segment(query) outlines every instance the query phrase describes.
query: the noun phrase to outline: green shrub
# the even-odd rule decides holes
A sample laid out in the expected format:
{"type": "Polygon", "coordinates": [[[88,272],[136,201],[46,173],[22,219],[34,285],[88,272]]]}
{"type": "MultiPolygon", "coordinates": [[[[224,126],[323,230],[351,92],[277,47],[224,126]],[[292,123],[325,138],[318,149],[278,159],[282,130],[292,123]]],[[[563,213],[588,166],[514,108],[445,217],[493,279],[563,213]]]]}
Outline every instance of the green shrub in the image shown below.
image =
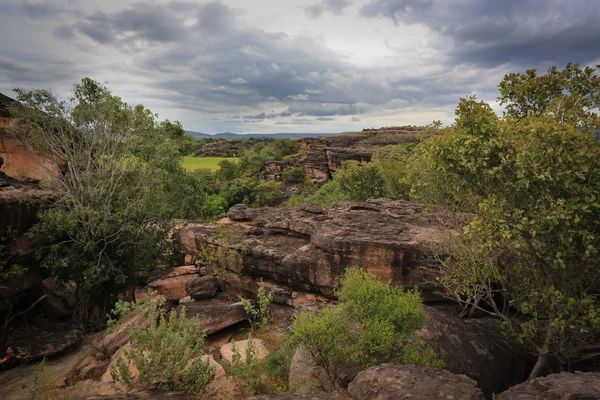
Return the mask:
{"type": "Polygon", "coordinates": [[[320,313],[304,312],[293,323],[294,334],[297,341],[304,346],[318,365],[324,368],[330,384],[329,390],[334,390],[342,373],[354,372],[387,362],[425,366],[441,366],[432,350],[418,341],[416,333],[424,324],[426,317],[419,292],[415,290],[409,291],[377,281],[375,277],[361,269],[348,269],[341,281],[341,287],[336,293],[340,302],[338,306],[325,309],[320,313]]]}
{"type": "Polygon", "coordinates": [[[379,169],[375,164],[371,163],[361,166],[357,161],[351,160],[342,161],[342,167],[334,173],[334,178],[339,184],[340,190],[353,200],[360,201],[364,201],[370,198],[380,198],[385,196],[385,182],[380,173],[379,169]]]}
{"type": "Polygon", "coordinates": [[[392,146],[386,146],[379,149],[373,154],[373,164],[379,168],[379,173],[385,183],[385,190],[388,197],[395,199],[408,199],[410,188],[410,184],[407,177],[408,173],[406,165],[406,161],[410,155],[409,151],[405,145],[394,145],[392,146]]]}
{"type": "Polygon", "coordinates": [[[331,180],[326,183],[313,194],[308,196],[293,196],[289,199],[288,204],[290,206],[299,206],[306,203],[311,202],[322,208],[330,208],[335,203],[341,201],[350,200],[350,197],[341,190],[339,182],[334,180],[331,180]]]}
{"type": "Polygon", "coordinates": [[[261,383],[259,363],[256,350],[251,337],[250,336],[245,352],[245,358],[243,361],[239,351],[234,342],[232,349],[232,360],[231,364],[224,362],[223,366],[227,375],[230,376],[240,391],[240,392],[245,399],[255,394],[259,393],[261,383]]]}
{"type": "Polygon", "coordinates": [[[205,201],[202,207],[202,213],[205,218],[214,218],[227,210],[227,200],[222,196],[217,194],[213,194],[206,197],[205,201]]]}
{"type": "Polygon", "coordinates": [[[257,294],[257,302],[256,306],[251,302],[245,298],[241,298],[244,310],[250,316],[250,320],[253,330],[264,327],[272,323],[272,320],[270,312],[270,307],[273,297],[273,292],[267,292],[263,283],[259,287],[257,294]]]}
{"type": "Polygon", "coordinates": [[[298,167],[294,167],[284,170],[282,173],[281,178],[284,183],[293,184],[299,184],[304,182],[304,175],[303,171],[299,168],[298,167]]]}
{"type": "Polygon", "coordinates": [[[204,346],[205,334],[201,333],[199,322],[185,318],[185,309],[178,313],[174,311],[167,317],[164,309],[159,305],[149,302],[147,323],[142,326],[134,326],[129,330],[130,336],[131,349],[124,351],[124,355],[118,359],[116,367],[111,367],[111,375],[115,384],[121,384],[129,389],[138,388],[149,389],[157,387],[161,389],[177,391],[193,394],[202,393],[215,376],[215,370],[208,362],[201,359],[204,354],[204,346]],[[128,367],[131,362],[139,371],[138,377],[132,377],[128,367]]]}

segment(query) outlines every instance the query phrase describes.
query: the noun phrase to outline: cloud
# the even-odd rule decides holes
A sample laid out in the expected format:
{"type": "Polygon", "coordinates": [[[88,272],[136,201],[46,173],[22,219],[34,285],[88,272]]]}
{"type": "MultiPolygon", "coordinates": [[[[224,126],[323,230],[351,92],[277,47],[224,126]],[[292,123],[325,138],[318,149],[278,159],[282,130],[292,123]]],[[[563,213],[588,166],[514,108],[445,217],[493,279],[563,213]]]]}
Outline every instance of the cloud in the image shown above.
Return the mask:
{"type": "Polygon", "coordinates": [[[560,0],[539,1],[535,0],[464,0],[459,2],[442,0],[371,0],[360,9],[361,16],[390,18],[397,25],[424,25],[440,36],[438,48],[448,54],[455,63],[464,62],[486,67],[509,63],[515,65],[539,65],[543,63],[553,63],[564,64],[570,61],[586,64],[598,59],[600,55],[600,23],[600,3],[583,0],[572,0],[567,2],[560,0]]]}
{"type": "Polygon", "coordinates": [[[313,18],[318,18],[322,16],[325,12],[329,12],[335,15],[342,15],[345,9],[352,4],[352,0],[321,0],[309,5],[304,7],[305,12],[308,17],[313,18]]]}

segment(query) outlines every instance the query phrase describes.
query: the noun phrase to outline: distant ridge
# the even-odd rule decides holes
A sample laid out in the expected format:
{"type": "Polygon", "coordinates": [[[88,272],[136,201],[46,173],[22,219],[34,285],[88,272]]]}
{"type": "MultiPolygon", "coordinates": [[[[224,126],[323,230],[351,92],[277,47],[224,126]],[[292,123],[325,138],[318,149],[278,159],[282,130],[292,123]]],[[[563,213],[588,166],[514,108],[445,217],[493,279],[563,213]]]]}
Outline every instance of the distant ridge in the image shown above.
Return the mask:
{"type": "Polygon", "coordinates": [[[229,132],[218,133],[213,135],[199,132],[191,131],[185,131],[189,134],[197,138],[214,138],[227,139],[262,138],[276,138],[280,139],[285,138],[295,139],[308,138],[314,138],[323,136],[327,136],[336,134],[338,133],[284,133],[264,134],[256,133],[244,134],[240,134],[229,132]]]}

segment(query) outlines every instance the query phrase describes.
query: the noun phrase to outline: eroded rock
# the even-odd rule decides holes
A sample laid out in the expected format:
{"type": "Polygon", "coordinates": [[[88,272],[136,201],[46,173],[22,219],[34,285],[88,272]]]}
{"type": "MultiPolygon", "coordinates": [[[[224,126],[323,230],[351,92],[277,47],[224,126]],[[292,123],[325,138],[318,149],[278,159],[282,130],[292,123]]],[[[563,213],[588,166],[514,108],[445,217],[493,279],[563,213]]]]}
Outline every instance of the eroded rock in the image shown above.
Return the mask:
{"type": "Polygon", "coordinates": [[[348,393],[353,400],[383,400],[400,399],[423,400],[446,400],[450,399],[463,400],[484,400],[483,394],[474,381],[463,375],[454,374],[442,369],[417,367],[410,365],[403,365],[383,364],[383,365],[370,368],[358,374],[348,387],[348,393]]]}
{"type": "Polygon", "coordinates": [[[200,327],[202,332],[208,335],[218,332],[226,328],[247,320],[248,317],[244,310],[241,302],[231,303],[218,298],[214,298],[209,300],[197,301],[189,304],[181,305],[176,308],[179,313],[183,307],[187,318],[194,318],[200,321],[200,327]]]}
{"type": "Polygon", "coordinates": [[[247,340],[243,340],[231,342],[226,344],[221,347],[220,352],[222,358],[227,362],[232,363],[233,357],[233,349],[235,345],[235,347],[240,356],[240,361],[245,362],[248,349],[251,344],[254,347],[256,359],[261,362],[269,353],[269,352],[264,343],[261,339],[249,339],[247,340]]]}
{"type": "Polygon", "coordinates": [[[595,400],[600,399],[600,373],[596,372],[592,373],[568,373],[564,372],[559,374],[554,374],[543,377],[529,380],[511,388],[493,398],[496,400],[595,400]]]}
{"type": "Polygon", "coordinates": [[[187,223],[175,233],[175,241],[178,248],[189,255],[197,255],[205,245],[224,246],[239,254],[240,263],[235,262],[226,267],[231,274],[219,273],[220,282],[224,291],[255,297],[258,285],[252,287],[245,278],[256,281],[262,280],[278,288],[274,301],[279,304],[293,305],[292,293],[306,293],[331,298],[340,276],[348,266],[360,266],[385,281],[391,280],[392,284],[420,288],[426,300],[440,299],[435,286],[435,268],[424,261],[431,242],[442,241],[444,237],[443,231],[437,222],[439,214],[424,211],[416,204],[399,200],[377,199],[363,203],[341,202],[324,214],[315,213],[314,209],[290,208],[277,208],[255,209],[256,216],[249,220],[244,217],[244,222],[226,221],[237,231],[236,240],[225,243],[215,238],[216,230],[223,224],[207,222],[187,223]]]}
{"type": "Polygon", "coordinates": [[[168,270],[158,279],[152,281],[147,285],[158,293],[157,294],[164,296],[168,300],[178,300],[187,296],[186,289],[186,285],[191,281],[200,276],[196,267],[194,266],[181,266],[168,270]]]}
{"type": "Polygon", "coordinates": [[[344,395],[336,393],[320,392],[314,392],[312,393],[283,393],[275,395],[262,395],[250,397],[249,400],[351,400],[350,398],[344,395]]]}
{"type": "Polygon", "coordinates": [[[203,300],[211,298],[214,296],[218,288],[218,283],[216,278],[212,276],[208,275],[209,276],[200,276],[188,281],[185,287],[185,292],[195,300],[203,300]]]}

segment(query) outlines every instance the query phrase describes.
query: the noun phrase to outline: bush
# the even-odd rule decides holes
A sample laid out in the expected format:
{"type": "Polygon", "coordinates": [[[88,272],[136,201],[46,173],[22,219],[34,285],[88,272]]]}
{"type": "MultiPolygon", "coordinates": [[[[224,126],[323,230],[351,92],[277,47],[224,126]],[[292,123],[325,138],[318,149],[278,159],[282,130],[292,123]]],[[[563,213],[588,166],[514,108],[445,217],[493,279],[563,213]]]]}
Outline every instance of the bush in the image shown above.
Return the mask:
{"type": "Polygon", "coordinates": [[[369,163],[361,167],[358,162],[353,160],[347,160],[342,163],[342,168],[334,173],[334,179],[339,182],[341,191],[353,200],[360,201],[364,201],[370,198],[380,198],[385,196],[385,182],[381,175],[378,167],[374,163],[369,163]]]}
{"type": "Polygon", "coordinates": [[[264,284],[260,284],[257,295],[257,305],[255,306],[248,300],[244,298],[241,299],[245,312],[250,316],[250,320],[253,330],[269,325],[272,321],[270,311],[270,307],[273,297],[273,292],[267,292],[265,289],[264,284]]]}
{"type": "Polygon", "coordinates": [[[326,183],[313,194],[308,196],[293,196],[289,199],[288,204],[290,206],[300,206],[309,202],[311,202],[322,208],[330,208],[335,203],[341,201],[350,200],[350,197],[341,190],[339,182],[333,180],[326,183]]]}
{"type": "Polygon", "coordinates": [[[409,151],[405,145],[394,145],[382,147],[373,154],[373,164],[379,168],[379,173],[385,183],[385,190],[388,197],[395,199],[407,199],[410,191],[410,185],[407,178],[408,173],[406,165],[406,161],[410,155],[409,151]]]}
{"type": "Polygon", "coordinates": [[[282,180],[284,183],[293,184],[300,184],[304,182],[304,174],[303,172],[300,168],[296,167],[292,167],[294,168],[290,168],[283,171],[281,176],[282,180]]]}
{"type": "Polygon", "coordinates": [[[147,323],[143,326],[133,326],[129,332],[131,336],[130,341],[132,349],[124,351],[124,357],[120,357],[117,361],[117,367],[111,367],[110,371],[114,382],[122,384],[128,389],[139,388],[146,389],[157,388],[195,394],[202,393],[215,376],[215,370],[208,362],[201,359],[204,354],[204,346],[205,334],[201,333],[199,322],[185,318],[185,310],[181,310],[178,314],[174,311],[167,317],[165,311],[160,304],[148,303],[147,323]],[[129,370],[129,364],[133,364],[139,371],[138,377],[133,378],[129,370]]]}
{"type": "Polygon", "coordinates": [[[202,213],[205,218],[216,218],[220,214],[226,211],[228,205],[226,199],[220,195],[216,194],[212,194],[214,195],[207,196],[205,201],[202,207],[202,213]]]}
{"type": "Polygon", "coordinates": [[[415,290],[409,291],[377,281],[375,277],[361,269],[349,269],[341,279],[341,287],[336,293],[340,302],[338,306],[326,309],[319,313],[304,312],[293,323],[294,334],[297,341],[304,346],[318,365],[324,368],[329,380],[329,390],[333,390],[339,383],[339,378],[342,373],[354,372],[387,362],[425,366],[442,366],[431,349],[419,342],[416,332],[422,327],[426,319],[420,294],[415,290]]]}

